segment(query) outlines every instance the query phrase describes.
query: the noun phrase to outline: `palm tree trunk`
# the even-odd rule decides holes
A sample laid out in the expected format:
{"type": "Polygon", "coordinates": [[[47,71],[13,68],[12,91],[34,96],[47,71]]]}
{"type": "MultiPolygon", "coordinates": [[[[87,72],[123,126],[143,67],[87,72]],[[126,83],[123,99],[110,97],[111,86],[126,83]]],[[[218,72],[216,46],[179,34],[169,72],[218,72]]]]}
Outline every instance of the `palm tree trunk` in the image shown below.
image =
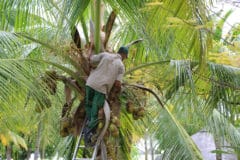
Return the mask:
{"type": "MultiPolygon", "coordinates": [[[[221,142],[219,138],[218,137],[214,137],[215,147],[216,145],[216,150],[219,150],[217,151],[221,150],[221,142]]],[[[216,160],[222,160],[222,154],[218,152],[216,154],[216,160]]]]}
{"type": "Polygon", "coordinates": [[[39,158],[40,152],[40,144],[41,136],[42,122],[40,121],[38,125],[38,129],[36,141],[35,151],[34,156],[34,160],[37,160],[39,158]]]}
{"type": "Polygon", "coordinates": [[[147,140],[147,136],[146,134],[144,139],[145,153],[145,160],[148,160],[148,153],[147,140]]]}
{"type": "Polygon", "coordinates": [[[12,146],[11,145],[7,145],[6,150],[6,154],[7,160],[11,160],[13,158],[11,157],[12,151],[12,146]]]}
{"type": "Polygon", "coordinates": [[[151,136],[150,137],[150,147],[151,155],[151,159],[154,160],[154,153],[153,140],[151,136]]]}

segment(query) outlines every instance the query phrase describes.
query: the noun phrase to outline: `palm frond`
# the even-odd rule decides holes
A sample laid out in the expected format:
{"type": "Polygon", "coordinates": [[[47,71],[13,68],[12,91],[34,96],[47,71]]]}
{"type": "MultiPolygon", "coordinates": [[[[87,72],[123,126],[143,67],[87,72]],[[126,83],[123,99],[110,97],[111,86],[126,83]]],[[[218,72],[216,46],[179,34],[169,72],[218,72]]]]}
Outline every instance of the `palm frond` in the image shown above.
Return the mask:
{"type": "Polygon", "coordinates": [[[18,37],[13,34],[9,32],[1,31],[0,34],[0,58],[10,58],[14,57],[19,56],[19,51],[21,47],[22,43],[19,41],[18,37]]]}
{"type": "MultiPolygon", "coordinates": [[[[219,110],[226,115],[229,115],[228,111],[234,110],[235,106],[238,105],[239,101],[238,94],[239,96],[240,84],[240,72],[239,68],[237,68],[229,66],[220,65],[212,63],[211,64],[210,62],[209,67],[211,74],[209,80],[212,82],[212,86],[209,95],[210,95],[208,99],[208,104],[212,104],[211,106],[215,108],[215,107],[219,107],[219,110]]],[[[201,76],[205,78],[207,77],[201,76]]],[[[232,114],[230,117],[233,116],[232,114]]]]}
{"type": "Polygon", "coordinates": [[[200,152],[184,128],[179,122],[175,116],[176,115],[172,114],[168,107],[165,107],[165,109],[161,110],[160,116],[158,119],[157,123],[159,132],[155,134],[157,135],[156,136],[159,141],[159,146],[160,150],[163,150],[163,158],[168,159],[203,159],[200,152]]]}
{"type": "Polygon", "coordinates": [[[215,109],[216,110],[213,110],[211,117],[210,116],[207,122],[207,125],[208,123],[207,129],[217,137],[221,137],[225,140],[230,144],[232,148],[235,148],[235,150],[239,155],[239,151],[238,148],[240,145],[240,133],[238,129],[232,125],[230,121],[225,118],[220,112],[215,109]]]}

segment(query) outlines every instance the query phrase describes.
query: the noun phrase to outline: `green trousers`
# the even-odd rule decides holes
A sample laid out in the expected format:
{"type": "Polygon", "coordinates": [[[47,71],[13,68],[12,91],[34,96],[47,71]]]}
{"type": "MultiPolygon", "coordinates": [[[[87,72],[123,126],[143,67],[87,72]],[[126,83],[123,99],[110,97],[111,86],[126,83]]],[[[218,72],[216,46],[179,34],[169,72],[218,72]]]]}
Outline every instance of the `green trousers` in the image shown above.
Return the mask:
{"type": "Polygon", "coordinates": [[[105,99],[105,94],[102,93],[97,91],[92,88],[88,86],[86,86],[85,104],[86,115],[89,121],[88,126],[91,129],[96,126],[98,119],[98,112],[99,108],[103,107],[105,99]]]}

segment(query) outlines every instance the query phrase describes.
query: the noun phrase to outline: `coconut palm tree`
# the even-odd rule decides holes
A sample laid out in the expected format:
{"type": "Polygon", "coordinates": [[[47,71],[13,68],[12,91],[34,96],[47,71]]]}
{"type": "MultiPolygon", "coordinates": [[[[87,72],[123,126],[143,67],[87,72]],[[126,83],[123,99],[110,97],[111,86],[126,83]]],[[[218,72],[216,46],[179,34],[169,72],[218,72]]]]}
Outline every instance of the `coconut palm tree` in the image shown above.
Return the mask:
{"type": "MultiPolygon", "coordinates": [[[[89,73],[89,68],[86,57],[92,52],[96,54],[103,50],[113,51],[121,45],[125,45],[137,39],[143,38],[142,42],[130,46],[130,56],[126,64],[126,69],[124,90],[121,95],[111,95],[112,100],[110,104],[114,114],[119,117],[121,114],[121,123],[119,141],[110,140],[110,144],[116,144],[121,147],[116,148],[112,158],[119,159],[131,159],[130,155],[133,137],[142,137],[147,125],[143,125],[145,119],[134,121],[132,116],[123,107],[121,113],[119,107],[131,99],[137,107],[151,105],[157,111],[153,114],[146,114],[146,118],[154,119],[150,126],[152,133],[159,142],[159,150],[163,151],[163,159],[202,159],[202,155],[189,136],[202,128],[206,128],[211,133],[228,141],[233,149],[237,152],[240,141],[240,133],[229,119],[233,116],[227,109],[232,108],[236,116],[239,112],[233,108],[238,108],[239,82],[239,69],[208,61],[208,54],[212,47],[212,34],[206,6],[211,2],[189,0],[175,1],[177,0],[149,1],[145,0],[133,1],[112,0],[96,1],[83,0],[79,1],[71,0],[48,0],[44,1],[30,0],[25,1],[9,0],[0,2],[1,14],[1,20],[0,25],[1,29],[0,42],[1,60],[0,64],[1,106],[6,109],[1,112],[8,120],[9,125],[3,126],[3,130],[12,131],[16,135],[23,134],[22,138],[27,135],[18,128],[35,125],[25,130],[38,136],[34,146],[43,151],[48,146],[60,146],[61,150],[56,151],[67,159],[71,156],[74,137],[69,136],[61,139],[57,135],[59,128],[59,119],[61,115],[61,110],[59,106],[65,104],[64,89],[63,84],[68,86],[74,91],[73,95],[80,98],[74,101],[73,106],[77,106],[84,95],[84,87],[85,79],[89,73]],[[30,121],[31,125],[24,125],[25,120],[18,116],[18,121],[23,121],[16,126],[8,108],[14,109],[17,115],[21,115],[24,109],[32,110],[41,108],[39,113],[29,111],[27,117],[29,121],[34,117],[34,121],[30,121]],[[48,75],[53,81],[57,80],[57,93],[51,92],[52,88],[47,85],[44,80],[46,70],[54,70],[55,76],[48,75]],[[144,89],[147,93],[135,94],[144,89]],[[105,24],[105,29],[101,31],[101,27],[105,24]],[[141,101],[143,96],[148,99],[141,101]]],[[[4,146],[14,140],[8,139],[4,144],[4,138],[0,138],[4,146]]],[[[14,143],[25,146],[23,141],[14,143]]],[[[5,123],[3,118],[0,123],[5,123]]],[[[32,140],[34,136],[29,136],[32,140]]]]}

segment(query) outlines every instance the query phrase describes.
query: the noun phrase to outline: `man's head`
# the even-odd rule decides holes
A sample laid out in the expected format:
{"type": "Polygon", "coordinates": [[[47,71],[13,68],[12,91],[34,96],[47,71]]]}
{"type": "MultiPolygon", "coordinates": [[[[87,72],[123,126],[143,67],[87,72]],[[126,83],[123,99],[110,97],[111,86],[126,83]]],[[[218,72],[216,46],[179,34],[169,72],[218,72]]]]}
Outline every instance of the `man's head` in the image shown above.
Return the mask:
{"type": "Polygon", "coordinates": [[[122,59],[123,60],[127,58],[128,58],[128,47],[122,46],[121,46],[118,51],[117,53],[121,55],[122,59]]]}

